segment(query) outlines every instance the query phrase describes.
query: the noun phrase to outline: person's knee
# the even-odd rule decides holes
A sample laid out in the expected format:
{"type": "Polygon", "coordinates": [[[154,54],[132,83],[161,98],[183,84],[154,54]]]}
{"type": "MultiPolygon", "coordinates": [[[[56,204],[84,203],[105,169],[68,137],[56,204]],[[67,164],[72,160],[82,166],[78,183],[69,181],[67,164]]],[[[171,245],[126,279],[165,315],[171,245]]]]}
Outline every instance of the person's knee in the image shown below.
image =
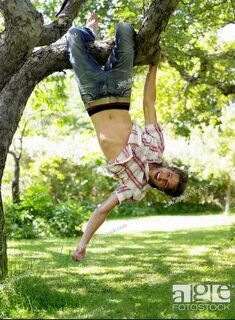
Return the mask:
{"type": "Polygon", "coordinates": [[[82,32],[83,32],[81,27],[72,27],[68,30],[67,34],[66,39],[67,37],[67,47],[68,49],[72,47],[76,44],[76,45],[81,42],[82,42],[83,37],[82,32]]]}
{"type": "Polygon", "coordinates": [[[67,33],[68,33],[69,36],[76,36],[81,35],[83,31],[82,28],[83,27],[74,27],[74,26],[70,28],[67,33]]]}
{"type": "Polygon", "coordinates": [[[117,32],[122,33],[134,33],[134,29],[132,25],[128,23],[119,23],[117,26],[117,32]]]}

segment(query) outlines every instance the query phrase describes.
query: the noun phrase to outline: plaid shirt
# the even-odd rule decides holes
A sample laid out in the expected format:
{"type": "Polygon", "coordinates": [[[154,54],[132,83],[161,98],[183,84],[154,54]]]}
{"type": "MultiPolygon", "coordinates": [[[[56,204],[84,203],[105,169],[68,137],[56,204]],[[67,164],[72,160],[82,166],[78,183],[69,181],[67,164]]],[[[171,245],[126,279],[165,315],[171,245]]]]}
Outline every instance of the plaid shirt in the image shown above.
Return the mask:
{"type": "Polygon", "coordinates": [[[146,126],[143,131],[138,124],[134,122],[132,128],[127,144],[122,151],[114,161],[107,161],[107,167],[108,171],[113,174],[115,178],[121,181],[121,185],[115,192],[120,203],[123,201],[130,199],[138,201],[145,195],[143,189],[148,183],[149,163],[155,163],[162,164],[162,156],[164,149],[164,140],[161,128],[158,124],[153,124],[146,126]]]}

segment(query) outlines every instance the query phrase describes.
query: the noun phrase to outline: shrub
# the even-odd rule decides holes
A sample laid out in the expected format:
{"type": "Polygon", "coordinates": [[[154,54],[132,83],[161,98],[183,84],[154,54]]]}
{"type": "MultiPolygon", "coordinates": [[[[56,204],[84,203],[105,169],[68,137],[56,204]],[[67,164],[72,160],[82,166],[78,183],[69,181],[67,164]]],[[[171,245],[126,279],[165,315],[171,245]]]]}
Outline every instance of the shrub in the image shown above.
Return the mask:
{"type": "Polygon", "coordinates": [[[74,203],[70,202],[71,203],[66,203],[62,205],[58,205],[54,207],[53,213],[51,217],[48,221],[51,233],[56,236],[63,237],[68,237],[77,236],[82,234],[82,225],[85,220],[88,216],[88,211],[82,206],[75,206],[74,203]]]}
{"type": "Polygon", "coordinates": [[[25,195],[19,204],[9,204],[5,206],[6,224],[6,230],[9,238],[20,239],[30,239],[47,236],[63,236],[71,237],[76,236],[82,233],[82,223],[86,220],[89,213],[83,206],[79,205],[72,201],[68,201],[62,204],[53,204],[51,199],[48,195],[48,186],[42,186],[34,186],[26,191],[25,195]]]}

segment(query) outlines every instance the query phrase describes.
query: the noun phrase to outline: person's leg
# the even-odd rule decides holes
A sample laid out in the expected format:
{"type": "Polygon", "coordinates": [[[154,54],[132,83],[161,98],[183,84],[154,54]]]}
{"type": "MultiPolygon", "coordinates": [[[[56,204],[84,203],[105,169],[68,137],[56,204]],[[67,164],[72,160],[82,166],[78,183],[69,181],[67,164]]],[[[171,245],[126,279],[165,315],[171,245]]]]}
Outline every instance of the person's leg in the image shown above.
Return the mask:
{"type": "Polygon", "coordinates": [[[93,58],[89,53],[87,46],[88,41],[89,42],[93,42],[95,41],[95,37],[93,33],[89,28],[85,27],[71,27],[68,32],[67,37],[67,43],[70,55],[70,61],[76,73],[76,76],[83,72],[95,70],[98,66],[98,65],[93,58]]]}
{"type": "Polygon", "coordinates": [[[112,52],[105,66],[105,70],[107,75],[108,89],[109,95],[119,96],[123,96],[127,97],[130,96],[132,84],[133,83],[132,76],[134,58],[135,42],[135,32],[133,26],[127,23],[121,23],[117,26],[116,33],[116,42],[115,47],[112,52]]]}
{"type": "Polygon", "coordinates": [[[99,92],[99,88],[104,77],[103,75],[103,71],[98,64],[90,54],[87,46],[87,42],[93,42],[95,39],[94,33],[90,29],[86,27],[81,27],[79,28],[73,27],[69,29],[67,36],[67,42],[68,48],[70,55],[70,62],[72,66],[75,73],[76,80],[77,80],[82,99],[85,104],[89,101],[94,100],[99,92]]]}

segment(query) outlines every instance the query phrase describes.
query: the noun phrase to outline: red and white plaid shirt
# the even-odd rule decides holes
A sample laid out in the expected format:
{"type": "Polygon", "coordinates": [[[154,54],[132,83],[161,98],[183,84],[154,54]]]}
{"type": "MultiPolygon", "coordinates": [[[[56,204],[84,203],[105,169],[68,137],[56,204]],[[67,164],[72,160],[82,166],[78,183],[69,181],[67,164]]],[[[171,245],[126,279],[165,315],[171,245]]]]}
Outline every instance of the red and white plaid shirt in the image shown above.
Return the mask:
{"type": "Polygon", "coordinates": [[[162,156],[164,149],[164,140],[161,128],[158,124],[147,125],[143,131],[138,124],[134,122],[132,128],[127,144],[122,151],[114,161],[107,161],[107,167],[108,171],[113,174],[115,178],[121,181],[121,185],[115,192],[120,203],[123,201],[130,199],[139,201],[144,195],[143,187],[147,185],[148,181],[149,163],[155,163],[162,164],[162,156]]]}

